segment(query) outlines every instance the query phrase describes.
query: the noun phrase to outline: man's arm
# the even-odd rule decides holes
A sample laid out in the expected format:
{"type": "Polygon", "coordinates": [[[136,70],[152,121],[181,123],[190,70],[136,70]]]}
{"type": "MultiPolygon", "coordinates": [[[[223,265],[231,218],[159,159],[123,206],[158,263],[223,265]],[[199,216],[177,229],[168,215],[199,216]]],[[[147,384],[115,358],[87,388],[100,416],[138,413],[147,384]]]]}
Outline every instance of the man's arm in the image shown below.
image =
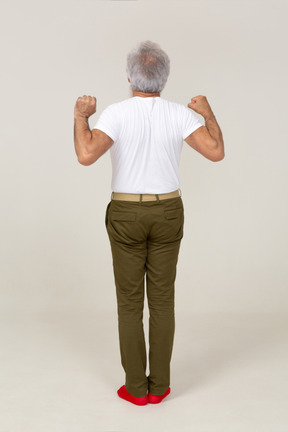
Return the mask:
{"type": "Polygon", "coordinates": [[[74,142],[75,150],[79,163],[83,165],[91,165],[107,151],[112,145],[114,141],[106,134],[102,131],[97,129],[90,130],[88,120],[89,117],[96,112],[96,98],[89,96],[78,97],[74,111],[74,142]]]}
{"type": "Polygon", "coordinates": [[[187,106],[202,115],[205,120],[205,126],[200,127],[186,138],[185,141],[193,148],[211,161],[220,161],[225,157],[223,136],[214,114],[205,96],[197,96],[191,99],[191,103],[187,106]]]}

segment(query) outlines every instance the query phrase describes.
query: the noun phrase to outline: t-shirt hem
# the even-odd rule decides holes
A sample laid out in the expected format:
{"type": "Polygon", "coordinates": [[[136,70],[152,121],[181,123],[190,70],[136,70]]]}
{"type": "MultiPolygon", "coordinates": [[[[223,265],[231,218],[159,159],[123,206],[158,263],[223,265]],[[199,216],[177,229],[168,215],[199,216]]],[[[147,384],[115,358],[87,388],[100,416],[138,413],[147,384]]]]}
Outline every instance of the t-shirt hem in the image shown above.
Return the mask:
{"type": "Polygon", "coordinates": [[[196,130],[200,127],[205,125],[202,124],[200,123],[198,124],[192,128],[187,130],[184,135],[183,137],[183,141],[184,140],[196,130]]]}
{"type": "Polygon", "coordinates": [[[111,134],[111,132],[107,127],[103,126],[102,126],[97,125],[92,128],[93,129],[98,129],[102,131],[107,135],[114,141],[116,140],[116,138],[112,132],[111,134]]]}
{"type": "Polygon", "coordinates": [[[149,189],[144,191],[134,190],[134,191],[130,189],[128,190],[121,190],[113,189],[111,186],[111,192],[120,193],[125,193],[130,194],[128,193],[135,194],[153,194],[153,195],[157,194],[161,194],[173,192],[180,189],[180,187],[177,187],[173,189],[157,191],[149,189]]]}

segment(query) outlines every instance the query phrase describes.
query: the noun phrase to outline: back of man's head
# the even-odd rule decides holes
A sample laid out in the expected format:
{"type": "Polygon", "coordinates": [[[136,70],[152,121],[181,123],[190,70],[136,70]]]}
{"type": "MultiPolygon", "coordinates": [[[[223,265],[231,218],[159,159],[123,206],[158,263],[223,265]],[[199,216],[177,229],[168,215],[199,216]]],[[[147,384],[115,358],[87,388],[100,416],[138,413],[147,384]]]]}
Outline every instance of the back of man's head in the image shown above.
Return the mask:
{"type": "Polygon", "coordinates": [[[127,62],[126,71],[131,84],[134,90],[149,93],[162,91],[167,81],[170,70],[170,60],[167,54],[162,50],[158,44],[148,40],[141,43],[137,47],[130,51],[127,57],[127,62]]]}

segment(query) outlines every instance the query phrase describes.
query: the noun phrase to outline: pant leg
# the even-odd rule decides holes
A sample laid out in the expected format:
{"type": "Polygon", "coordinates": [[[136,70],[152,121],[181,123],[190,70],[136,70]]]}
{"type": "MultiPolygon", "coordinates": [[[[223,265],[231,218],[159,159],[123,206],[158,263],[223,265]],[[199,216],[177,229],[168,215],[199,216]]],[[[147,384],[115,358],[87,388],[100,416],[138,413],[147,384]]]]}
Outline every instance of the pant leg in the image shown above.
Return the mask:
{"type": "Polygon", "coordinates": [[[147,245],[146,278],[148,304],[149,308],[149,359],[150,373],[148,377],[148,391],[154,395],[161,395],[166,391],[170,384],[170,365],[173,346],[175,327],[175,293],[174,286],[176,275],[176,268],[181,240],[183,236],[184,216],[183,199],[179,198],[160,201],[159,205],[151,216],[153,219],[147,245]]]}
{"type": "Polygon", "coordinates": [[[106,213],[106,227],[110,242],[113,260],[113,267],[116,290],[118,311],[118,325],[121,362],[125,372],[125,385],[129,393],[136,397],[142,397],[146,395],[148,390],[148,382],[146,374],[146,367],[147,359],[143,323],[144,291],[145,264],[147,255],[146,238],[146,234],[143,227],[136,217],[138,209],[137,203],[111,201],[108,205],[106,213]]]}

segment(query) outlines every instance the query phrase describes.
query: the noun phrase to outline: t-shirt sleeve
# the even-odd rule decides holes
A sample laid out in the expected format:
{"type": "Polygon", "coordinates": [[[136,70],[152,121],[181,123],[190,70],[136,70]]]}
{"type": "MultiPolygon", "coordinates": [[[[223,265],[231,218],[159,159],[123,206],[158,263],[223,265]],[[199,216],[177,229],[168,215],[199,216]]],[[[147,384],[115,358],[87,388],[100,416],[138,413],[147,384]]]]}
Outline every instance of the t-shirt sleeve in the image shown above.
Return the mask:
{"type": "Polygon", "coordinates": [[[120,134],[120,126],[119,113],[116,104],[112,104],[107,107],[107,108],[103,110],[97,121],[95,125],[92,129],[98,129],[102,131],[108,135],[113,141],[117,140],[120,134]]]}
{"type": "Polygon", "coordinates": [[[183,106],[184,110],[183,109],[182,126],[182,132],[183,140],[184,140],[192,133],[197,129],[202,126],[204,126],[198,119],[197,117],[192,110],[187,107],[183,106]]]}

